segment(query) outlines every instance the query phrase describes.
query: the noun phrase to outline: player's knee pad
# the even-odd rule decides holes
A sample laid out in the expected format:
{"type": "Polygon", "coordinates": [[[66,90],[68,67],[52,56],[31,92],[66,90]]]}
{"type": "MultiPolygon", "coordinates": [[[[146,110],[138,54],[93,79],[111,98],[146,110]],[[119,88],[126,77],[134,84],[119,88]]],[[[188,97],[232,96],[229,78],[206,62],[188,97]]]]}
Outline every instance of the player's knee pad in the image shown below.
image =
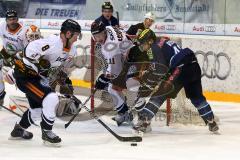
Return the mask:
{"type": "Polygon", "coordinates": [[[205,120],[212,120],[214,117],[212,110],[209,104],[206,100],[205,97],[200,97],[198,98],[192,98],[190,99],[192,103],[197,109],[201,117],[205,120]]]}
{"type": "Polygon", "coordinates": [[[136,92],[137,93],[139,89],[140,85],[140,82],[137,80],[133,78],[129,78],[128,80],[127,78],[126,85],[128,90],[134,92],[136,92]]]}
{"type": "Polygon", "coordinates": [[[53,92],[49,93],[43,100],[42,105],[43,106],[42,110],[43,116],[46,116],[43,118],[47,118],[47,120],[54,121],[55,119],[56,113],[56,109],[59,103],[59,99],[57,94],[53,92]]]}
{"type": "Polygon", "coordinates": [[[111,83],[108,88],[108,91],[111,96],[112,97],[115,108],[116,109],[120,107],[121,105],[122,107],[122,105],[125,101],[124,102],[124,97],[122,93],[122,92],[117,91],[113,89],[111,83]]]}
{"type": "Polygon", "coordinates": [[[140,83],[139,81],[133,78],[129,78],[126,82],[127,90],[127,101],[129,105],[130,103],[130,105],[135,107],[138,110],[137,108],[141,107],[143,104],[143,100],[144,100],[139,93],[140,83]]]}

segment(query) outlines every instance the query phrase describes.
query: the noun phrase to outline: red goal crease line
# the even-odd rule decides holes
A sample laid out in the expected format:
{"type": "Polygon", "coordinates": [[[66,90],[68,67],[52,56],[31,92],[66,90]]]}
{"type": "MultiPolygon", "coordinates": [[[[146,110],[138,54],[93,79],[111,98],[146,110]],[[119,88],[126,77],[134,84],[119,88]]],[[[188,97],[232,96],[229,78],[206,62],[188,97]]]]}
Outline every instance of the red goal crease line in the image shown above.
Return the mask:
{"type": "MultiPolygon", "coordinates": [[[[204,94],[208,100],[213,101],[231,102],[236,102],[240,103],[240,94],[226,93],[222,92],[218,92],[204,91],[204,94]]],[[[72,82],[73,86],[79,87],[88,88],[90,89],[91,87],[91,83],[88,81],[81,80],[77,79],[72,79],[72,82]]]]}

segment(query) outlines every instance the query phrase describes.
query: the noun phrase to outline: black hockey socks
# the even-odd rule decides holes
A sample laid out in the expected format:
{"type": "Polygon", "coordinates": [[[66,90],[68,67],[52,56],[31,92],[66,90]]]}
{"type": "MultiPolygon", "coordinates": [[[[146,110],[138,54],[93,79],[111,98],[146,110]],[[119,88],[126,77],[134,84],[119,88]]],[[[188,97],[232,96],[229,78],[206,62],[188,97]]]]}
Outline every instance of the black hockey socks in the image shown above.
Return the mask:
{"type": "Polygon", "coordinates": [[[124,113],[128,111],[128,107],[127,104],[123,103],[122,105],[117,108],[116,109],[117,112],[120,113],[124,113]]]}
{"type": "Polygon", "coordinates": [[[20,119],[19,125],[25,129],[26,129],[32,125],[30,124],[34,124],[34,122],[31,117],[31,113],[28,108],[27,112],[26,110],[23,115],[21,121],[20,119]]]}
{"type": "Polygon", "coordinates": [[[214,117],[212,110],[210,106],[206,100],[205,98],[201,98],[199,99],[191,99],[192,104],[196,107],[201,117],[202,117],[205,122],[210,121],[211,121],[215,118],[214,117]]]}
{"type": "Polygon", "coordinates": [[[41,125],[42,129],[47,130],[52,130],[52,129],[54,122],[55,121],[52,121],[46,118],[46,117],[43,113],[42,116],[42,120],[41,125]]]}

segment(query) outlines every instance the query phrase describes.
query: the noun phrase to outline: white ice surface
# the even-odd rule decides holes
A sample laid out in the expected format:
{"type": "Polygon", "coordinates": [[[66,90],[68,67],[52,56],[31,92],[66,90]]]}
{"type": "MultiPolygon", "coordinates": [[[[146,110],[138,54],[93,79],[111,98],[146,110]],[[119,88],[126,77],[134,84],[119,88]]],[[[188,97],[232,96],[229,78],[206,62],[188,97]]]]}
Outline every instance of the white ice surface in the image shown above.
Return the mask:
{"type": "MultiPolygon", "coordinates": [[[[131,159],[140,160],[223,160],[231,159],[232,160],[240,160],[240,104],[228,103],[211,103],[215,113],[220,119],[220,129],[221,135],[214,135],[209,132],[206,126],[195,126],[191,125],[185,126],[165,126],[165,122],[154,122],[153,127],[153,133],[145,135],[142,142],[135,147],[130,146],[130,143],[124,143],[117,140],[111,135],[97,122],[93,120],[82,122],[74,122],[66,131],[63,126],[65,122],[58,120],[56,120],[54,131],[63,139],[62,148],[54,148],[43,146],[41,138],[41,132],[39,127],[32,126],[29,130],[33,132],[34,136],[32,140],[28,141],[16,141],[8,140],[9,135],[15,123],[19,118],[5,110],[0,110],[0,160],[78,160],[82,160],[86,159],[93,160],[133,160],[131,159]]],[[[111,121],[109,117],[101,117],[110,127],[123,136],[131,135],[131,129],[128,127],[118,127],[111,121]]],[[[7,93],[13,95],[23,95],[18,91],[16,91],[14,87],[7,85],[6,88],[7,93]]],[[[6,96],[5,105],[8,105],[8,96],[6,96]]]]}

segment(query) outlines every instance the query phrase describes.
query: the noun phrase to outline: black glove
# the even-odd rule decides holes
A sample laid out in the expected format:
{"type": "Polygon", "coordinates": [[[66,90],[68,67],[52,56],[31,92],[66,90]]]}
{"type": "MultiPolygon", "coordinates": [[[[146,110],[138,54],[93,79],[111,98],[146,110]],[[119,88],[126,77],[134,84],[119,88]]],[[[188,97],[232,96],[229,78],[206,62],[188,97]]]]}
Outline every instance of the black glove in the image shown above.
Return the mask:
{"type": "Polygon", "coordinates": [[[69,78],[68,76],[66,79],[65,77],[65,81],[64,84],[60,85],[60,93],[66,95],[73,95],[73,93],[74,89],[72,85],[72,82],[69,78]]]}
{"type": "Polygon", "coordinates": [[[70,84],[72,84],[72,82],[69,78],[66,72],[65,72],[61,70],[57,75],[57,80],[59,85],[63,85],[62,84],[64,85],[65,83],[70,84]]]}
{"type": "Polygon", "coordinates": [[[110,79],[106,78],[104,74],[101,74],[96,81],[95,86],[96,90],[97,89],[103,90],[104,88],[108,87],[108,85],[110,81],[110,79]]]}
{"type": "Polygon", "coordinates": [[[73,95],[73,91],[74,89],[72,85],[70,84],[64,84],[66,85],[61,85],[60,88],[60,93],[64,95],[73,95]]]}
{"type": "Polygon", "coordinates": [[[46,77],[47,77],[51,66],[50,62],[48,60],[41,58],[40,59],[38,64],[39,74],[46,77]]]}

